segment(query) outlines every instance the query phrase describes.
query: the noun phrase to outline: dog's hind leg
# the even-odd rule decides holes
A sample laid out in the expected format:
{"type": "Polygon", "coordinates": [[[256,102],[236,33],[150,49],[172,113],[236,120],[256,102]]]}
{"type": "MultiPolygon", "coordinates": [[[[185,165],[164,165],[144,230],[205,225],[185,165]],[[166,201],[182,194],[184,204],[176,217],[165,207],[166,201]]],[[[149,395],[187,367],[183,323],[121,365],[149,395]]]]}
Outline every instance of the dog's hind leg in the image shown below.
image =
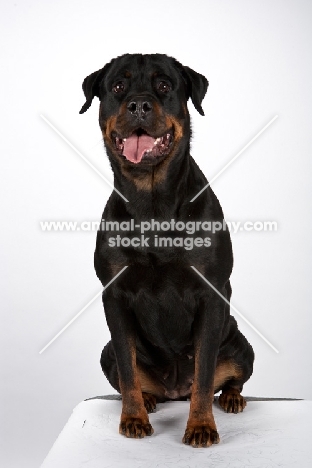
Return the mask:
{"type": "Polygon", "coordinates": [[[235,342],[241,346],[233,353],[232,348],[229,354],[231,358],[220,360],[217,365],[214,378],[214,386],[215,392],[222,390],[222,392],[219,398],[219,404],[227,413],[237,413],[242,412],[246,405],[246,401],[240,393],[241,393],[244,384],[251,376],[253,368],[254,354],[252,349],[245,337],[237,330],[235,338],[235,342]]]}
{"type": "Polygon", "coordinates": [[[165,396],[164,389],[160,383],[151,375],[149,374],[147,370],[143,368],[139,363],[138,366],[138,374],[142,390],[142,395],[144,400],[144,404],[147,411],[149,413],[153,412],[156,408],[157,401],[163,401],[166,399],[165,396]]]}
{"type": "Polygon", "coordinates": [[[144,405],[148,413],[151,413],[155,411],[156,407],[156,398],[153,394],[145,392],[142,392],[143,399],[144,401],[144,405]]]}
{"type": "MultiPolygon", "coordinates": [[[[244,383],[249,379],[253,371],[254,353],[252,347],[242,333],[238,329],[236,321],[233,316],[230,316],[229,323],[228,337],[225,344],[221,347],[217,362],[214,379],[214,389],[215,393],[222,390],[219,400],[220,405],[227,413],[237,413],[242,412],[246,405],[246,400],[240,394],[243,388],[244,383]]],[[[227,300],[230,301],[231,295],[231,286],[229,280],[225,287],[227,300]]],[[[230,307],[228,303],[226,305],[226,313],[230,314],[230,307]]]]}
{"type": "Polygon", "coordinates": [[[246,401],[240,393],[242,390],[241,375],[241,371],[232,359],[230,359],[217,365],[215,373],[214,382],[215,393],[222,388],[222,392],[219,398],[219,404],[227,413],[235,413],[242,412],[246,405],[246,401]]]}
{"type": "Polygon", "coordinates": [[[118,374],[117,363],[113,346],[111,341],[109,341],[104,348],[101,354],[100,362],[102,370],[112,387],[120,393],[121,393],[119,385],[119,379],[118,374]]]}

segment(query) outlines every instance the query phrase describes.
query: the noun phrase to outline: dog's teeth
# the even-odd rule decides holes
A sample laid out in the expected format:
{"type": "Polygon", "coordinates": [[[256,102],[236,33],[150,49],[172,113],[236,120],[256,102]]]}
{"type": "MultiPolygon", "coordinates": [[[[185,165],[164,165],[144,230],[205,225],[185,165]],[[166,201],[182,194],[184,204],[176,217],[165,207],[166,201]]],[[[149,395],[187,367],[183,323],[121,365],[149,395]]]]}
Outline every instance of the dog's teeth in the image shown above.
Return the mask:
{"type": "Polygon", "coordinates": [[[154,145],[158,144],[160,142],[162,138],[160,137],[159,137],[154,141],[154,145]]]}
{"type": "Polygon", "coordinates": [[[126,138],[123,138],[122,141],[125,142],[126,140],[126,138]]]}

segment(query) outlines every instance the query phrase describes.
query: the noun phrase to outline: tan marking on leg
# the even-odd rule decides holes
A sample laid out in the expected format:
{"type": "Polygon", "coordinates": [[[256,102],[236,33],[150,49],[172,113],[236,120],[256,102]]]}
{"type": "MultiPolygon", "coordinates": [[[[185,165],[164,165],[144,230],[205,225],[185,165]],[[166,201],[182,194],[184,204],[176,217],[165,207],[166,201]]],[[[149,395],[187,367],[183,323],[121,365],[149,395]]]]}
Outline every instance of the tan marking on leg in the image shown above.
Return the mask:
{"type": "Polygon", "coordinates": [[[147,413],[150,413],[154,411],[156,407],[156,399],[154,395],[150,393],[142,392],[142,396],[144,401],[144,405],[147,411],[147,413]]]}
{"type": "MultiPolygon", "coordinates": [[[[246,401],[240,394],[239,387],[235,388],[235,384],[231,384],[231,387],[224,389],[218,399],[220,405],[226,412],[231,413],[235,413],[242,412],[246,405],[246,401]]],[[[214,386],[215,390],[222,388],[224,384],[228,381],[242,378],[241,377],[242,373],[239,367],[232,360],[228,360],[220,363],[217,367],[215,372],[214,381],[214,386]]]]}
{"type": "Polygon", "coordinates": [[[241,372],[237,365],[231,360],[230,360],[219,363],[218,365],[217,365],[214,377],[214,388],[215,390],[221,387],[227,381],[233,378],[235,379],[240,378],[241,374],[241,372]]]}
{"type": "Polygon", "coordinates": [[[131,347],[131,366],[133,370],[134,378],[134,383],[130,388],[128,383],[122,381],[121,376],[119,376],[119,382],[122,398],[122,410],[119,428],[119,432],[127,437],[134,438],[141,438],[147,435],[151,435],[153,433],[153,429],[149,421],[148,415],[144,403],[136,362],[136,354],[135,341],[131,347]]]}
{"type": "Polygon", "coordinates": [[[217,430],[213,414],[212,413],[212,408],[213,392],[211,391],[206,395],[198,394],[196,390],[192,392],[190,410],[189,416],[184,436],[183,437],[182,442],[188,445],[191,445],[196,448],[201,447],[208,447],[219,442],[220,439],[217,430]]]}
{"type": "Polygon", "coordinates": [[[158,382],[154,380],[151,376],[147,374],[148,373],[138,366],[137,368],[138,370],[138,377],[140,381],[142,392],[148,393],[153,395],[159,398],[165,398],[165,390],[163,386],[158,382]]]}
{"type": "Polygon", "coordinates": [[[199,369],[198,360],[198,349],[195,354],[195,369],[194,382],[192,388],[191,402],[189,416],[184,436],[182,442],[188,445],[192,445],[194,447],[208,447],[219,442],[220,441],[212,411],[212,404],[214,396],[214,389],[213,384],[206,392],[198,386],[200,367],[199,369]]]}

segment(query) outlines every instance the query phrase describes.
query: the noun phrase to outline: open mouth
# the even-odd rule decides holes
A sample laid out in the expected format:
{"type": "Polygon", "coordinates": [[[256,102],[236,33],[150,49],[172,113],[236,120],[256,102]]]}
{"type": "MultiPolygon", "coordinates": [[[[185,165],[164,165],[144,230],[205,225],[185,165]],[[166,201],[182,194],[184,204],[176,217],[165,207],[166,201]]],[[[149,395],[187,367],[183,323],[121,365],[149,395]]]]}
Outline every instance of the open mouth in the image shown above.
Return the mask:
{"type": "Polygon", "coordinates": [[[157,138],[150,136],[147,132],[142,129],[138,129],[127,138],[121,138],[115,135],[115,143],[118,153],[124,156],[129,161],[136,164],[141,162],[143,160],[155,160],[160,157],[169,154],[173,139],[172,131],[168,131],[163,135],[157,138]]]}

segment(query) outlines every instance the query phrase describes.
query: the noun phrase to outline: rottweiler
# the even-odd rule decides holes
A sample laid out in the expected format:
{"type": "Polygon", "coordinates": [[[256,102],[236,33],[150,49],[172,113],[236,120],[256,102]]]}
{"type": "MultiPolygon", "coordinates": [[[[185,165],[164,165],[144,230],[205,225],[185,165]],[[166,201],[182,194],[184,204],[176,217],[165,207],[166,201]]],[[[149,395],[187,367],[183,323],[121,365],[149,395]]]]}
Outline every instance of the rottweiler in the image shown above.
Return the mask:
{"type": "Polygon", "coordinates": [[[97,237],[95,255],[95,270],[104,287],[124,268],[128,267],[103,291],[103,304],[111,338],[101,353],[101,367],[109,382],[122,395],[122,409],[119,432],[127,437],[136,438],[148,437],[154,432],[147,413],[154,411],[158,401],[190,399],[190,409],[183,442],[194,447],[207,447],[220,441],[212,411],[214,394],[220,391],[219,404],[228,413],[242,412],[247,403],[241,395],[243,385],[252,374],[254,355],[252,347],[238,329],[236,321],[230,314],[231,285],[229,280],[233,263],[232,246],[219,201],[209,185],[192,203],[191,201],[208,182],[190,154],[191,126],[187,103],[190,98],[196,110],[204,116],[201,104],[208,87],[207,78],[165,54],[126,54],[116,58],[84,79],[83,88],[86,100],[79,113],[84,113],[90,106],[95,95],[100,100],[99,123],[108,157],[114,174],[114,189],[105,207],[97,237]],[[208,285],[198,273],[209,281],[208,285]]]}

